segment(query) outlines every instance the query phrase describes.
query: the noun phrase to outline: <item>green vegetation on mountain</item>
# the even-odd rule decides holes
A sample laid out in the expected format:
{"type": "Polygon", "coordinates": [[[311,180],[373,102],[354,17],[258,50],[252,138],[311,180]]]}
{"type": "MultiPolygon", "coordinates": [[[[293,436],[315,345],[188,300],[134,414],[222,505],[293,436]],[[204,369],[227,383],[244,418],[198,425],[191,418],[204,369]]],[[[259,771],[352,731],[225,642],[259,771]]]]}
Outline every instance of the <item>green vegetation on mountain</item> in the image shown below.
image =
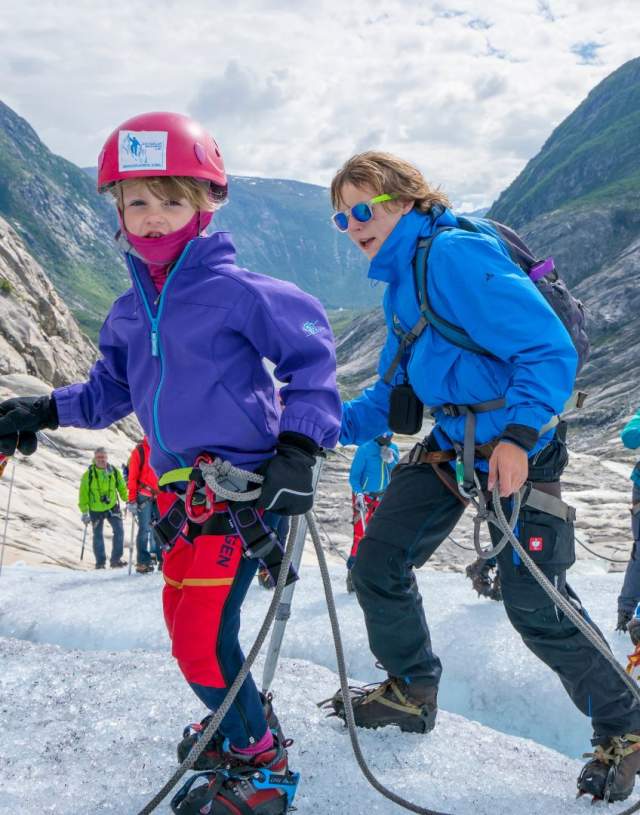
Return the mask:
{"type": "Polygon", "coordinates": [[[500,196],[489,211],[488,216],[519,228],[545,213],[558,209],[591,208],[599,204],[628,200],[636,206],[640,197],[638,181],[640,174],[640,57],[626,63],[598,84],[581,104],[553,132],[536,157],[531,160],[517,178],[500,196]]]}

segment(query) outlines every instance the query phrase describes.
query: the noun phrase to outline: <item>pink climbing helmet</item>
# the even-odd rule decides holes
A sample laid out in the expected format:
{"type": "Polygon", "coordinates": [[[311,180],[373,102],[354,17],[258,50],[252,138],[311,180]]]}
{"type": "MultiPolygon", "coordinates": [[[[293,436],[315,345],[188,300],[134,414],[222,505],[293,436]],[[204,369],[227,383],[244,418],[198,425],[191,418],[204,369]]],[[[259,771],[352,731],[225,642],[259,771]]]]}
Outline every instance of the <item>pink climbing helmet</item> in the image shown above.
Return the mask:
{"type": "Polygon", "coordinates": [[[215,140],[199,123],[185,115],[167,112],[152,112],[139,115],[129,119],[117,127],[106,140],[98,159],[98,189],[101,193],[116,182],[132,178],[140,178],[156,176],[179,176],[195,178],[210,182],[218,194],[226,192],[227,180],[222,155],[215,140]]]}

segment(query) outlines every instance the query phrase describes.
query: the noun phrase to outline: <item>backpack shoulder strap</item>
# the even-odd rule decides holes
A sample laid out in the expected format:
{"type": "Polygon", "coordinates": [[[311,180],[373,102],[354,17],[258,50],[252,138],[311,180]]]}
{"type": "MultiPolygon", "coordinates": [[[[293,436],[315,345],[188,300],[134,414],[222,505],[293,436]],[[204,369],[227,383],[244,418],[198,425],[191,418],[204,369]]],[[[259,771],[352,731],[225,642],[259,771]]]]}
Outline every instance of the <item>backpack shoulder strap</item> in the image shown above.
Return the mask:
{"type": "MultiPolygon", "coordinates": [[[[488,351],[474,341],[464,329],[448,321],[436,313],[431,306],[428,295],[428,259],[433,243],[437,236],[457,227],[439,227],[430,237],[419,240],[413,264],[414,274],[414,282],[420,310],[427,323],[440,333],[447,340],[458,347],[488,356],[493,356],[488,351]]],[[[470,231],[478,232],[474,226],[462,218],[461,228],[470,231]]]]}

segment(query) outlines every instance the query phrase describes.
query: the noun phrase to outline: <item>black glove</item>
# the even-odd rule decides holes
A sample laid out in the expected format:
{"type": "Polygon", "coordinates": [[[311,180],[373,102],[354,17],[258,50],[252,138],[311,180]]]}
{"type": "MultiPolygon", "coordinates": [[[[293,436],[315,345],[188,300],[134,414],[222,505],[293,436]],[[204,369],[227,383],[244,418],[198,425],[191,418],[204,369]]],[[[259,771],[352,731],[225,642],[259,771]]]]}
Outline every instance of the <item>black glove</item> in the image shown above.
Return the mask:
{"type": "Polygon", "coordinates": [[[315,462],[315,456],[320,449],[313,440],[301,434],[287,432],[280,434],[275,456],[264,465],[261,471],[265,477],[261,494],[256,503],[257,508],[270,511],[287,516],[303,514],[312,508],[314,495],[312,483],[312,473],[315,462]]]}
{"type": "Polygon", "coordinates": [[[23,397],[13,398],[0,403],[0,453],[12,456],[16,448],[25,455],[30,455],[35,452],[37,445],[36,432],[43,429],[56,429],[59,423],[55,400],[49,396],[40,396],[36,397],[23,397]]]}

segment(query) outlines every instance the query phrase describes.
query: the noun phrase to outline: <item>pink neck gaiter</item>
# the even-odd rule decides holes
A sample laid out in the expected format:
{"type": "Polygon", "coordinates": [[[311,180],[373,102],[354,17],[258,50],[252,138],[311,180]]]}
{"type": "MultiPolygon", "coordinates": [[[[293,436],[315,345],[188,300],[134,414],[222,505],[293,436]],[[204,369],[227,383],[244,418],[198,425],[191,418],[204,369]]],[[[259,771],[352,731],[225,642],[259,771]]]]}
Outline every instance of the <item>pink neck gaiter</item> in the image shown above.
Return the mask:
{"type": "Polygon", "coordinates": [[[154,238],[143,237],[134,235],[127,230],[122,222],[122,233],[133,250],[147,265],[156,290],[160,292],[168,276],[171,266],[177,260],[189,241],[199,236],[211,222],[213,216],[213,212],[196,212],[188,223],[180,229],[162,236],[154,238]]]}

